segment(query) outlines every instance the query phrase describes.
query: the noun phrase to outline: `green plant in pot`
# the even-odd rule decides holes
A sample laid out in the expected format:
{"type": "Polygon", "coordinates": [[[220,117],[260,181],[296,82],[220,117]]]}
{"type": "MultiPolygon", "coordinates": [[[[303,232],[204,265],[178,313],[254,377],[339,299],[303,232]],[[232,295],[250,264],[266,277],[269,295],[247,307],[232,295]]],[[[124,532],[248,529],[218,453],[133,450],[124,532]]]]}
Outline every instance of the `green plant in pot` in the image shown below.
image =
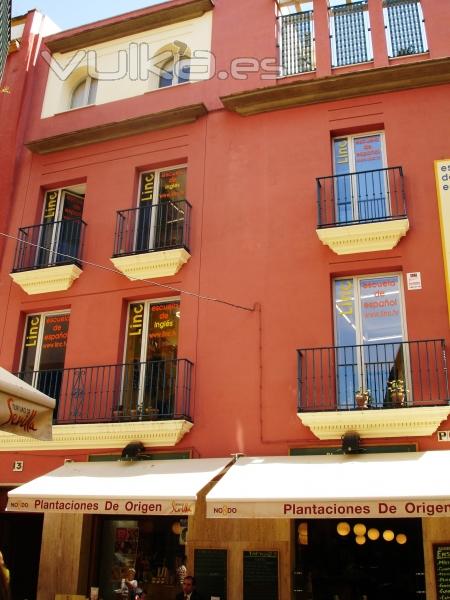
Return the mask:
{"type": "Polygon", "coordinates": [[[388,388],[390,401],[392,406],[399,407],[403,407],[405,404],[407,390],[405,389],[405,385],[403,379],[393,379],[388,382],[388,388]]]}
{"type": "Polygon", "coordinates": [[[358,389],[355,393],[355,405],[359,408],[369,408],[372,402],[372,397],[371,392],[368,388],[367,390],[358,389]]]}

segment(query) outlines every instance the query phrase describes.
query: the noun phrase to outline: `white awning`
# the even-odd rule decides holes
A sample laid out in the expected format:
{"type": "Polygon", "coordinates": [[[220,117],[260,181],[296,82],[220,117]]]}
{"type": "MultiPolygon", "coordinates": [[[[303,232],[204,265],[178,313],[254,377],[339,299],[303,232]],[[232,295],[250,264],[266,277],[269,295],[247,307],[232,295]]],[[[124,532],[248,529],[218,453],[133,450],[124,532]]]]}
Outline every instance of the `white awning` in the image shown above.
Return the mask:
{"type": "Polygon", "coordinates": [[[19,435],[45,440],[52,440],[52,428],[53,410],[55,406],[55,400],[44,394],[25,382],[0,367],[0,430],[19,435]]]}
{"type": "Polygon", "coordinates": [[[19,512],[33,512],[80,513],[119,515],[192,515],[194,511],[197,493],[224,469],[231,458],[217,458],[215,459],[179,459],[175,460],[94,462],[86,463],[69,463],[45,475],[31,481],[9,492],[7,510],[19,512]]]}
{"type": "Polygon", "coordinates": [[[401,453],[251,458],[240,458],[206,496],[208,517],[219,518],[273,518],[432,517],[450,516],[450,451],[429,451],[418,453],[401,453]]]}

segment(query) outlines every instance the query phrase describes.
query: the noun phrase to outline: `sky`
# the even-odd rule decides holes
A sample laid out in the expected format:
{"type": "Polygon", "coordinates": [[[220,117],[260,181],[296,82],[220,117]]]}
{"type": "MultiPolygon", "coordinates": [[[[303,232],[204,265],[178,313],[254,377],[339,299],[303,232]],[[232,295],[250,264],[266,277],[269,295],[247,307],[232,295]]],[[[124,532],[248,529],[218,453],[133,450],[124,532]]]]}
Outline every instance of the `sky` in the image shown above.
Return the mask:
{"type": "Polygon", "coordinates": [[[35,8],[52,19],[54,23],[64,30],[83,24],[114,16],[119,14],[157,4],[164,0],[79,0],[75,2],[66,2],[59,0],[12,0],[12,16],[25,14],[30,10],[35,8]]]}

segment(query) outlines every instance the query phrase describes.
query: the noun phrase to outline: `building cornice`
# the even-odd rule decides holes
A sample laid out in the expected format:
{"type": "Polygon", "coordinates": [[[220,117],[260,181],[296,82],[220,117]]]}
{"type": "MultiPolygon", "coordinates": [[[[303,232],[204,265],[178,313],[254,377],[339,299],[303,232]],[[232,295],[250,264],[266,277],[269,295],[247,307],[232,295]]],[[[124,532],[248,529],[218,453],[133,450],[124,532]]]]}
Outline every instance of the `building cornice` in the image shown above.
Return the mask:
{"type": "Polygon", "coordinates": [[[39,154],[46,154],[67,149],[105,141],[176,126],[191,123],[207,113],[206,107],[200,103],[142,116],[117,122],[99,125],[30,141],[25,144],[32,152],[39,154]]]}
{"type": "Polygon", "coordinates": [[[115,39],[185,21],[202,16],[205,12],[210,11],[214,7],[213,0],[197,0],[179,1],[175,0],[141,11],[134,12],[129,15],[120,15],[106,21],[95,22],[89,25],[67,31],[47,37],[45,43],[50,52],[68,52],[87,47],[115,39]]]}
{"type": "Polygon", "coordinates": [[[372,68],[326,77],[307,79],[301,78],[294,81],[289,78],[279,79],[276,85],[222,97],[221,100],[226,108],[243,116],[253,115],[265,112],[330,101],[346,99],[376,94],[450,83],[450,57],[440,59],[428,60],[380,68],[372,68]]]}

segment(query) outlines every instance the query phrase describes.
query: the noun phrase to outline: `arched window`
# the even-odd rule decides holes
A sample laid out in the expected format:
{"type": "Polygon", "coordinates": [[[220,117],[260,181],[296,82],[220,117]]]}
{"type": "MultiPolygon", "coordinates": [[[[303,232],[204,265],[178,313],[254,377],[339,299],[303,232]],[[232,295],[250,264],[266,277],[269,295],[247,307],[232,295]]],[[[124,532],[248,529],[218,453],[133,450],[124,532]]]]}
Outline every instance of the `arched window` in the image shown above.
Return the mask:
{"type": "Polygon", "coordinates": [[[72,93],[71,100],[70,108],[72,109],[94,104],[96,99],[97,89],[98,80],[88,76],[78,84],[72,93]]]}
{"type": "MultiPolygon", "coordinates": [[[[190,69],[191,63],[189,50],[185,44],[183,48],[181,48],[174,44],[170,49],[166,47],[158,53],[157,57],[165,54],[164,60],[155,61],[155,65],[159,68],[158,87],[161,88],[168,87],[182,83],[188,82],[190,78],[190,69]],[[171,57],[167,58],[167,53],[171,53],[171,57]]],[[[181,45],[180,41],[177,45],[181,45]]]]}

